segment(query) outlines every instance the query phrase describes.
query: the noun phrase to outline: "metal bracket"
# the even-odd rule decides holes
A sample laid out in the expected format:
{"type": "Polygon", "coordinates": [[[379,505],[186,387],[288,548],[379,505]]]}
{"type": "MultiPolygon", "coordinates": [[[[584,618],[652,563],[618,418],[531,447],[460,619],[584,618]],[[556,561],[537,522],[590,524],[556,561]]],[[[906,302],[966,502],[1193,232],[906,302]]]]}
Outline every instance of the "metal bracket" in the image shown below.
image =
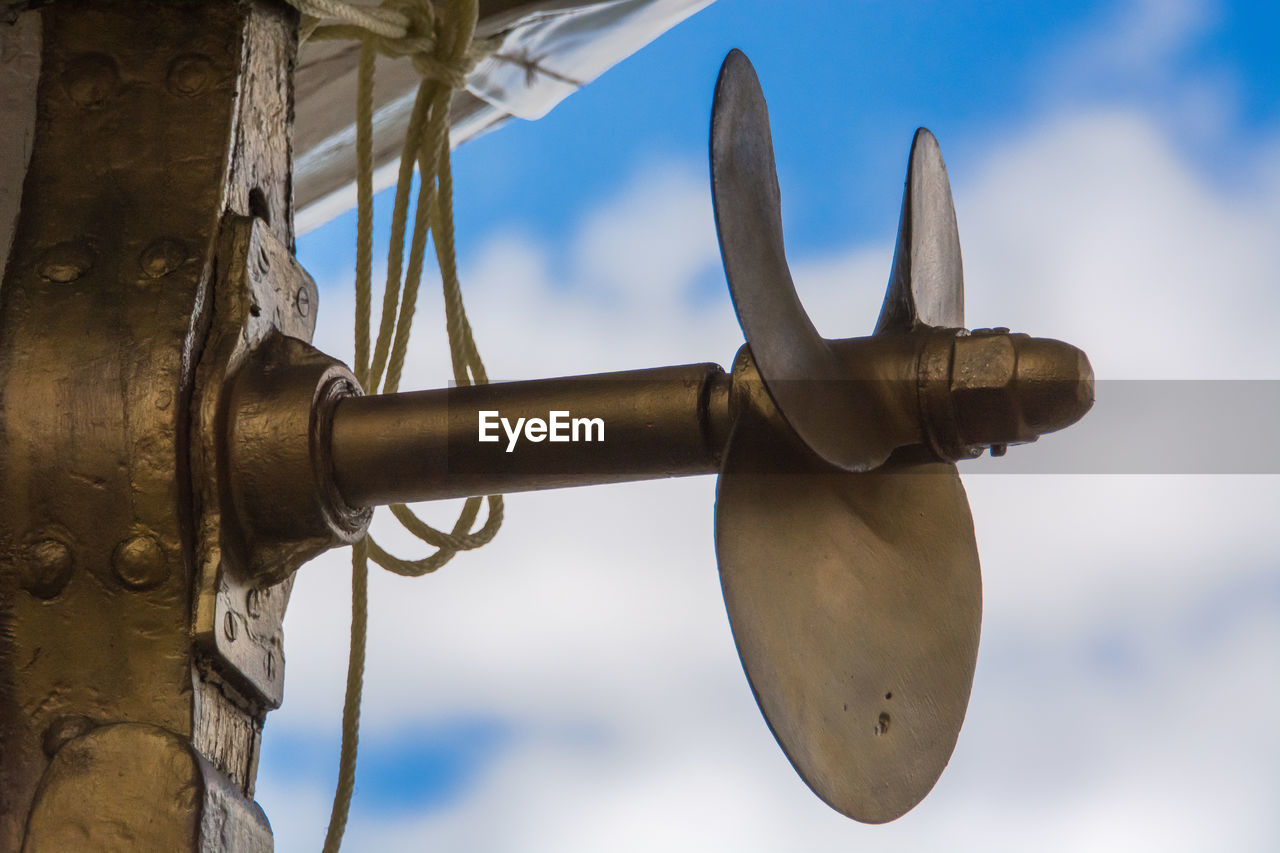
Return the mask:
{"type": "Polygon", "coordinates": [[[193,628],[196,645],[208,668],[240,689],[262,711],[278,707],[283,697],[282,621],[292,585],[292,572],[306,560],[335,543],[314,538],[281,548],[254,536],[241,520],[229,475],[234,457],[224,439],[236,417],[230,399],[246,374],[256,373],[264,359],[274,366],[306,360],[307,344],[314,330],[318,293],[315,283],[261,219],[230,215],[225,219],[220,240],[214,315],[219,318],[208,339],[197,372],[193,405],[192,478],[195,491],[196,567],[193,628]],[[279,352],[289,348],[292,358],[279,352]]]}

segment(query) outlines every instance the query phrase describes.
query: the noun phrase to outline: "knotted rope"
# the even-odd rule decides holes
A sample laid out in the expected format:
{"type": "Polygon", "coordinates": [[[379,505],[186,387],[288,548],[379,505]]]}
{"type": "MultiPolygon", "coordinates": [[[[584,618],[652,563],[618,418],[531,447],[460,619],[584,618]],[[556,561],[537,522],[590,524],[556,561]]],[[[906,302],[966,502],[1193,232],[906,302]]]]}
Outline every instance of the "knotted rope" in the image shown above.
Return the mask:
{"type": "MultiPolygon", "coordinates": [[[[447,330],[454,381],[459,385],[483,384],[488,381],[463,304],[455,259],[448,118],[451,95],[490,47],[474,40],[479,0],[454,0],[437,11],[429,0],[386,0],[377,7],[355,6],[342,0],[287,0],[303,14],[302,39],[360,41],[356,111],[357,197],[357,228],[354,374],[368,393],[392,393],[399,389],[422,274],[427,236],[431,234],[442,280],[447,330]],[[379,330],[370,354],[373,243],[372,136],[374,69],[378,54],[409,58],[421,77],[399,161],[379,330]],[[421,178],[413,219],[407,269],[404,256],[411,183],[415,163],[421,178]]],[[[489,496],[487,521],[473,531],[483,501],[469,497],[450,532],[435,530],[402,504],[390,507],[395,518],[413,535],[437,550],[421,560],[405,560],[388,553],[369,535],[353,547],[351,643],[343,716],[339,776],[324,847],[325,853],[337,853],[344,835],[354,784],[367,631],[368,560],[399,575],[415,577],[435,571],[460,551],[481,547],[493,538],[503,521],[502,496],[489,496]]]]}

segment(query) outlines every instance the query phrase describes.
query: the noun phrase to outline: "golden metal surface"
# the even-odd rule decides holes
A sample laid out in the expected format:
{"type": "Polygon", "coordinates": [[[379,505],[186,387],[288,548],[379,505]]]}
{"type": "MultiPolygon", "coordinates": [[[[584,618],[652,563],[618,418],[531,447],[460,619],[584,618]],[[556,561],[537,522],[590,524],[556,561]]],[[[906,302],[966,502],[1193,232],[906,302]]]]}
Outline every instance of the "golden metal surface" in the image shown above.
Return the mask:
{"type": "Polygon", "coordinates": [[[377,503],[721,471],[715,528],[727,606],[746,671],[770,726],[801,775],[829,804],[862,821],[892,820],[928,792],[951,752],[964,714],[977,646],[981,594],[971,519],[952,461],[1066,426],[1093,402],[1089,362],[1073,346],[995,330],[964,333],[959,245],[942,156],[927,131],[914,142],[896,260],[876,335],[839,341],[819,338],[796,295],[786,265],[766,106],[746,57],[731,53],[718,84],[712,144],[713,192],[725,266],[746,340],[730,376],[711,364],[363,398],[349,370],[310,347],[319,293],[292,255],[290,119],[296,21],[284,6],[264,0],[182,2],[95,0],[46,7],[34,139],[0,302],[0,849],[59,850],[89,838],[95,849],[270,850],[270,831],[252,796],[263,719],[284,697],[281,625],[295,570],[314,554],[359,537],[377,503]],[[476,432],[483,412],[530,419],[557,411],[601,423],[601,443],[484,443],[476,432]]]}
{"type": "Polygon", "coordinates": [[[948,177],[936,138],[923,127],[915,134],[909,159],[895,255],[884,302],[873,337],[842,341],[822,339],[801,305],[787,265],[767,104],[753,68],[743,53],[734,50],[726,57],[717,83],[711,125],[711,178],[717,228],[726,275],[737,315],[767,388],[783,417],[812,449],[833,465],[855,472],[879,468],[898,448],[926,441],[943,460],[968,459],[988,447],[1028,441],[1078,420],[1092,403],[1093,376],[1084,354],[1065,343],[994,332],[970,339],[963,329],[963,273],[958,232],[948,177]],[[921,415],[912,403],[918,383],[921,415]]]}
{"type": "Polygon", "coordinates": [[[22,848],[23,853],[67,853],[80,850],[115,851],[258,851],[271,849],[271,829],[260,807],[247,799],[184,738],[166,729],[134,722],[100,726],[61,743],[40,785],[22,848]]]}
{"type": "Polygon", "coordinates": [[[332,431],[334,478],[346,500],[358,506],[711,473],[716,472],[729,430],[728,378],[718,365],[701,364],[557,379],[502,383],[346,399],[336,406],[332,431]],[[516,448],[501,429],[494,428],[495,442],[478,442],[479,415],[484,411],[499,413],[511,423],[532,417],[546,420],[551,412],[561,412],[564,417],[600,421],[599,439],[582,442],[524,441],[516,448]]]}
{"type": "MultiPolygon", "coordinates": [[[[197,3],[98,1],[52,4],[40,10],[43,37],[34,142],[0,299],[0,784],[0,850],[18,850],[34,802],[29,849],[68,849],[60,822],[91,829],[94,849],[139,849],[103,828],[120,806],[159,795],[146,756],[154,738],[185,745],[182,792],[201,785],[235,801],[236,825],[257,808],[249,800],[263,708],[237,689],[234,661],[196,652],[191,611],[203,573],[197,563],[199,503],[192,498],[190,417],[196,372],[210,329],[235,321],[215,314],[215,255],[225,212],[263,215],[281,245],[291,245],[288,131],[295,20],[281,4],[232,0],[197,3]],[[120,766],[96,776],[62,754],[77,741],[98,744],[120,766]]],[[[157,812],[135,811],[134,819],[166,824],[162,837],[188,841],[155,849],[223,849],[210,801],[185,795],[157,812]]],[[[248,832],[243,850],[270,849],[269,834],[248,832]]]]}
{"type": "Polygon", "coordinates": [[[296,567],[320,551],[346,542],[369,521],[367,512],[343,528],[328,527],[315,513],[325,503],[312,472],[311,408],[327,375],[355,386],[349,372],[307,346],[314,327],[319,294],[313,281],[297,264],[287,247],[261,218],[230,214],[223,223],[212,314],[219,319],[210,330],[195,377],[191,453],[194,495],[195,563],[193,628],[202,666],[211,676],[230,683],[259,716],[282,702],[284,663],[281,625],[296,567]],[[267,449],[260,442],[266,435],[280,440],[267,449]],[[239,436],[241,444],[229,445],[228,436],[239,436]],[[280,461],[287,458],[298,463],[289,469],[280,461]],[[302,409],[285,405],[298,400],[302,409]]]}
{"type": "Polygon", "coordinates": [[[716,505],[716,546],[725,601],[739,655],[766,722],[801,777],[825,802],[849,817],[875,824],[895,819],[918,803],[932,787],[949,760],[963,722],[976,661],[981,617],[981,579],[971,517],[955,465],[929,460],[906,462],[895,458],[872,473],[845,473],[814,454],[787,428],[745,357],[734,368],[744,402],[719,475],[716,505]]]}

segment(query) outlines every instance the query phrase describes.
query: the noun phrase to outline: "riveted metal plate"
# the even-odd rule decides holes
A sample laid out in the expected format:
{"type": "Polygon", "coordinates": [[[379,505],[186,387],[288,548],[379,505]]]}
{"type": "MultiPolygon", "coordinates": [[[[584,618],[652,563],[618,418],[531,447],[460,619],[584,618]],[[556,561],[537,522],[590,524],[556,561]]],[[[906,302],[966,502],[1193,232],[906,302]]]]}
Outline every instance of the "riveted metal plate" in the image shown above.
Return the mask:
{"type": "MultiPolygon", "coordinates": [[[[193,658],[191,621],[196,569],[190,472],[190,409],[195,371],[210,325],[215,251],[225,211],[265,210],[280,244],[290,244],[289,124],[295,17],[283,4],[229,0],[199,3],[89,1],[41,7],[41,61],[31,153],[0,300],[0,850],[20,849],[32,794],[47,764],[46,740],[69,720],[146,723],[188,740],[211,725],[201,717],[213,704],[195,701],[206,683],[193,658]]],[[[258,725],[255,709],[219,693],[241,721],[225,771],[242,793],[250,786],[258,725]]],[[[119,784],[145,786],[146,779],[123,779],[119,784]]]]}

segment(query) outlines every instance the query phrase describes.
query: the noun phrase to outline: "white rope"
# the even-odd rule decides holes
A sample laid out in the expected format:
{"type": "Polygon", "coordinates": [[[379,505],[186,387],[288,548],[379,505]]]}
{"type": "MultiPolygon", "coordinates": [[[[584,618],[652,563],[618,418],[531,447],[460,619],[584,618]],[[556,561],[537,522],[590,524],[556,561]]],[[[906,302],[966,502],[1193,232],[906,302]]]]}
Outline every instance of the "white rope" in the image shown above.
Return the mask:
{"type": "MultiPolygon", "coordinates": [[[[454,250],[448,111],[453,90],[460,88],[486,46],[474,43],[479,0],[453,0],[438,15],[430,0],[385,0],[380,7],[355,6],[342,0],[287,0],[303,14],[302,38],[355,40],[361,43],[356,103],[357,225],[355,348],[354,374],[368,393],[391,393],[397,391],[406,356],[429,231],[432,237],[443,284],[447,334],[455,382],[461,385],[488,382],[463,304],[454,250]],[[406,133],[393,208],[383,309],[378,334],[371,355],[372,249],[372,126],[374,74],[377,54],[409,58],[422,78],[406,133]],[[408,267],[403,266],[410,190],[415,163],[421,178],[409,247],[408,267]]],[[[437,550],[421,560],[406,560],[384,551],[369,535],[353,547],[351,642],[343,715],[339,776],[324,847],[325,853],[337,853],[344,834],[354,788],[367,631],[367,584],[369,560],[398,575],[417,576],[437,570],[459,552],[483,546],[497,533],[503,518],[502,496],[489,496],[485,525],[473,531],[483,501],[469,497],[450,532],[435,530],[402,505],[391,506],[393,515],[411,534],[437,550]]]]}
{"type": "Polygon", "coordinates": [[[344,24],[360,28],[373,35],[397,40],[406,36],[410,22],[409,17],[399,10],[385,6],[360,6],[341,0],[287,0],[303,14],[315,19],[321,27],[344,24]]]}

